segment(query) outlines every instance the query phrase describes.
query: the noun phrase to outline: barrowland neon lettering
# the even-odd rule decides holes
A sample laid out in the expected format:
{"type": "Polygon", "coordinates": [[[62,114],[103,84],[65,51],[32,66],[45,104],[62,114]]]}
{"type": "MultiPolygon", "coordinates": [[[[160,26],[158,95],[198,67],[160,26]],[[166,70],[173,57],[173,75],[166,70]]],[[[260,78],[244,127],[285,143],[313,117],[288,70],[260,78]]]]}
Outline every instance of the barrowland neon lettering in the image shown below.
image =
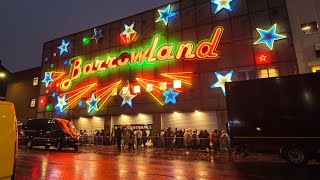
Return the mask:
{"type": "Polygon", "coordinates": [[[210,39],[207,39],[199,42],[196,46],[194,42],[189,41],[185,42],[180,42],[177,46],[176,50],[174,44],[167,43],[159,45],[160,36],[156,35],[153,39],[150,47],[147,47],[143,49],[133,50],[121,54],[116,56],[107,55],[104,59],[98,58],[94,61],[88,61],[84,63],[83,57],[76,57],[70,60],[70,68],[69,75],[60,83],[60,87],[62,91],[68,91],[72,86],[73,82],[79,78],[83,75],[88,76],[93,74],[97,72],[102,72],[119,67],[123,67],[129,64],[134,65],[137,63],[142,64],[140,63],[146,62],[153,63],[158,61],[173,60],[195,60],[216,59],[220,57],[220,53],[216,50],[218,46],[224,30],[222,26],[217,26],[214,30],[210,39]]]}

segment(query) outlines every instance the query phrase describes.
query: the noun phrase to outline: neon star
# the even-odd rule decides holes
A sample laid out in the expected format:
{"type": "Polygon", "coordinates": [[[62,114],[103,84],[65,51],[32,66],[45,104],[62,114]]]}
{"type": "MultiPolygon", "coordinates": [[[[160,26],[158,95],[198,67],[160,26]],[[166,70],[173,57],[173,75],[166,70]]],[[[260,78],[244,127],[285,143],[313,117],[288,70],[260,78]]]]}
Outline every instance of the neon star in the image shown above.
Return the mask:
{"type": "Polygon", "coordinates": [[[215,11],[215,15],[216,14],[222,10],[223,9],[225,9],[229,11],[232,11],[232,9],[230,5],[230,3],[234,0],[211,0],[212,3],[216,5],[217,5],[217,7],[215,11]]]}
{"type": "Polygon", "coordinates": [[[177,15],[176,14],[176,13],[171,12],[171,5],[169,5],[165,8],[167,9],[161,10],[159,9],[158,11],[160,16],[159,17],[156,21],[157,22],[163,21],[165,24],[166,26],[168,23],[169,19],[177,15]]]}
{"type": "Polygon", "coordinates": [[[58,96],[57,95],[58,103],[55,107],[59,109],[60,112],[63,112],[64,106],[68,105],[67,104],[66,99],[66,95],[65,95],[61,98],[58,96]]]}
{"type": "Polygon", "coordinates": [[[168,104],[170,101],[172,104],[176,104],[176,98],[179,94],[178,92],[174,92],[172,88],[173,87],[170,87],[167,92],[163,92],[163,96],[165,96],[165,104],[168,104]]]}
{"type": "Polygon", "coordinates": [[[104,37],[102,34],[102,29],[98,30],[99,29],[94,28],[94,34],[91,38],[91,39],[95,39],[96,43],[98,43],[98,40],[103,37],[104,37]]]}
{"type": "Polygon", "coordinates": [[[129,26],[126,24],[124,24],[125,29],[120,35],[124,42],[127,43],[131,43],[134,39],[137,33],[133,28],[134,28],[135,22],[133,23],[129,26]]]}
{"type": "Polygon", "coordinates": [[[68,52],[68,47],[70,43],[71,42],[67,42],[66,44],[65,40],[62,40],[62,42],[60,46],[57,48],[60,50],[60,54],[61,56],[64,52],[68,53],[69,51],[68,52]]]}
{"type": "Polygon", "coordinates": [[[274,24],[269,30],[263,30],[258,28],[256,29],[261,36],[262,37],[253,44],[255,45],[264,43],[270,48],[268,49],[273,50],[274,43],[276,40],[280,40],[286,38],[286,36],[285,35],[281,35],[276,33],[277,25],[278,24],[274,24]]]}
{"type": "Polygon", "coordinates": [[[225,92],[225,83],[228,82],[232,82],[232,80],[233,70],[232,70],[224,76],[220,74],[217,72],[215,72],[215,74],[217,78],[218,81],[210,87],[213,88],[221,88],[223,92],[224,95],[226,95],[225,92]]]}
{"type": "Polygon", "coordinates": [[[136,95],[131,94],[129,90],[128,93],[124,94],[126,95],[120,94],[120,95],[123,99],[122,104],[121,102],[121,107],[126,104],[128,104],[132,109],[132,99],[136,97],[136,95]]]}
{"type": "Polygon", "coordinates": [[[93,109],[97,111],[99,110],[97,105],[101,99],[99,98],[95,98],[95,96],[96,95],[92,94],[91,99],[85,102],[88,104],[88,113],[90,113],[93,109]]]}
{"type": "Polygon", "coordinates": [[[267,56],[261,55],[259,58],[260,62],[264,61],[265,63],[267,56]]]}
{"type": "Polygon", "coordinates": [[[51,82],[53,82],[52,76],[52,72],[45,72],[45,78],[41,81],[44,82],[46,85],[47,88],[49,84],[51,82]]]}
{"type": "Polygon", "coordinates": [[[130,38],[131,34],[136,34],[137,32],[133,29],[135,24],[135,22],[133,23],[129,26],[126,24],[124,24],[125,29],[122,33],[124,36],[125,34],[127,38],[130,38]]]}

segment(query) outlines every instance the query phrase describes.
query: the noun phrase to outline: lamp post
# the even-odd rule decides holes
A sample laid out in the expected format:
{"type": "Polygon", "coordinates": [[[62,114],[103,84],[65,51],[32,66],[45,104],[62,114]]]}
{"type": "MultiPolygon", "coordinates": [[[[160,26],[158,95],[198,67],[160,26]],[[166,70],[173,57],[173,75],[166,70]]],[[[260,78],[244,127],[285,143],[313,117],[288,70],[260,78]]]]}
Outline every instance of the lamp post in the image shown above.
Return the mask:
{"type": "Polygon", "coordinates": [[[0,72],[0,78],[3,79],[7,76],[6,75],[4,72],[0,72]]]}
{"type": "Polygon", "coordinates": [[[0,72],[0,101],[5,100],[6,88],[6,79],[7,81],[6,77],[6,73],[2,72],[0,72]]]}

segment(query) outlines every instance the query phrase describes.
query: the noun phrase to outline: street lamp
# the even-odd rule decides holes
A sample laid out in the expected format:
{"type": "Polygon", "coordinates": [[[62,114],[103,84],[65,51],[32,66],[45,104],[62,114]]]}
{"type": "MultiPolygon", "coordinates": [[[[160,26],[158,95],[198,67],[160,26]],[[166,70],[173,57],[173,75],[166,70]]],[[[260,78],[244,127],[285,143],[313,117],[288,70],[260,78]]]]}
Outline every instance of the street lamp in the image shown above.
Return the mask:
{"type": "Polygon", "coordinates": [[[6,76],[6,74],[2,72],[0,72],[0,78],[5,78],[6,76]]]}

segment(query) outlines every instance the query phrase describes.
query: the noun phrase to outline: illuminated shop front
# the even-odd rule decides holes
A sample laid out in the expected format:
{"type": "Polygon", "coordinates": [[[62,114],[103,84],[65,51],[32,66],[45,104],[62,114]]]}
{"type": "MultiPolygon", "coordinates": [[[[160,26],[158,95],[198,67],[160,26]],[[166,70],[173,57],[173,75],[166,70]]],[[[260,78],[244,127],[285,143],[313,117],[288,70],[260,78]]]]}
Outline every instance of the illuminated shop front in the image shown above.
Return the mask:
{"type": "Polygon", "coordinates": [[[265,0],[252,1],[246,0],[230,0],[223,3],[218,0],[181,0],[152,10],[51,41],[44,44],[42,67],[42,80],[37,117],[42,118],[60,117],[72,119],[78,129],[111,129],[123,125],[128,125],[137,128],[158,130],[169,127],[181,129],[187,128],[198,129],[224,129],[227,120],[224,83],[234,81],[278,76],[283,75],[295,74],[296,64],[287,14],[284,4],[265,0]]]}

